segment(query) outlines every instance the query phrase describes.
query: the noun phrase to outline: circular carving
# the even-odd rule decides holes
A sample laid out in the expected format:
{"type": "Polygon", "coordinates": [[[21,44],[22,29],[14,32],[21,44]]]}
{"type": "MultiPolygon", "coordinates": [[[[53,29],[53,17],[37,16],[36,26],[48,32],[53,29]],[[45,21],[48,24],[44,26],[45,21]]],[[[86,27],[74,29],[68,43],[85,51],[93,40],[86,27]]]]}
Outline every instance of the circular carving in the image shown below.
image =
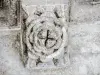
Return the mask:
{"type": "Polygon", "coordinates": [[[26,43],[29,50],[28,55],[29,57],[36,60],[40,60],[41,62],[45,62],[49,60],[54,58],[60,54],[60,52],[64,52],[60,50],[62,49],[60,48],[64,47],[64,43],[65,39],[64,40],[65,36],[64,38],[65,34],[64,33],[62,24],[56,19],[53,20],[53,18],[48,18],[42,17],[44,18],[41,18],[37,20],[31,22],[27,28],[26,37],[26,43]]]}

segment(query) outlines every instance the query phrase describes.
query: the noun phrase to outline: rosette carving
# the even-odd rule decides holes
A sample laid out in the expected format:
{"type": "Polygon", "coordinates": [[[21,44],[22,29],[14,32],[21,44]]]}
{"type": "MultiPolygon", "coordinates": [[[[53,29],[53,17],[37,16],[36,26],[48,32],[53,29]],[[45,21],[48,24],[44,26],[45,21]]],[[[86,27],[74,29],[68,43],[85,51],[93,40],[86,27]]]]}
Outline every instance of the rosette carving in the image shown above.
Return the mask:
{"type": "Polygon", "coordinates": [[[35,16],[37,16],[37,19],[32,20],[28,23],[25,35],[26,39],[24,40],[26,40],[25,44],[26,42],[28,56],[27,65],[27,67],[32,67],[36,66],[35,67],[43,63],[43,64],[48,62],[52,62],[52,66],[53,65],[57,66],[58,64],[58,60],[63,58],[64,52],[65,52],[64,49],[65,51],[64,47],[66,46],[67,35],[66,30],[63,23],[60,18],[59,14],[55,11],[53,14],[53,16],[48,16],[44,15],[49,13],[50,12],[41,11],[43,12],[37,11],[35,12],[35,16]],[[54,16],[55,14],[55,18],[54,16]]]}

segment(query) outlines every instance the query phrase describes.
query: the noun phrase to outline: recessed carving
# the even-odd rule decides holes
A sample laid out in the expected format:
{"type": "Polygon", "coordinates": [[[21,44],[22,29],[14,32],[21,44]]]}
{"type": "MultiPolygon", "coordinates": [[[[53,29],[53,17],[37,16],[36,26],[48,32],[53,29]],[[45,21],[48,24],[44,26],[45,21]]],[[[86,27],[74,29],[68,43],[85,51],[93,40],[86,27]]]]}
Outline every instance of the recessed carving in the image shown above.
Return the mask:
{"type": "MultiPolygon", "coordinates": [[[[50,14],[54,15],[53,17],[51,16],[47,17],[49,16],[45,15],[46,14],[49,12],[45,10],[41,12],[41,11],[36,12],[38,11],[36,10],[37,11],[33,13],[35,14],[31,16],[31,20],[32,21],[28,22],[28,25],[26,25],[26,29],[23,35],[25,36],[24,38],[24,42],[22,43],[26,44],[26,50],[24,47],[24,51],[26,51],[28,55],[26,55],[27,61],[26,59],[27,63],[26,66],[29,68],[39,67],[52,66],[60,66],[64,65],[65,61],[64,60],[64,54],[65,50],[64,48],[66,45],[67,35],[66,30],[62,21],[61,22],[62,15],[61,17],[57,11],[55,11],[54,10],[56,9],[52,10],[53,12],[50,12],[50,14]],[[37,16],[39,17],[35,20],[32,19],[32,17],[35,17],[33,16],[37,16]],[[59,63],[62,62],[64,63],[59,63]],[[56,12],[56,14],[54,13],[56,12]]],[[[29,19],[30,19],[30,17],[28,18],[29,19]]],[[[26,20],[28,21],[30,20],[28,20],[26,20]]]]}

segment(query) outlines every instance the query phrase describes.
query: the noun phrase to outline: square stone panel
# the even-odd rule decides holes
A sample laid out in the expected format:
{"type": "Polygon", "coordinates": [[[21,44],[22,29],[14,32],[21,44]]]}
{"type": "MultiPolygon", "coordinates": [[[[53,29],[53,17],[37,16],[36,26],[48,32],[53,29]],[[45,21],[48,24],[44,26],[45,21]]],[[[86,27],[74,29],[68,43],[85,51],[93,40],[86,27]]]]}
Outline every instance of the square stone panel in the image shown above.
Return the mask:
{"type": "MultiPolygon", "coordinates": [[[[26,67],[29,69],[35,69],[39,68],[37,69],[44,68],[54,68],[65,67],[67,63],[66,60],[67,62],[66,58],[67,60],[67,54],[66,56],[67,49],[65,48],[67,45],[67,34],[65,26],[66,25],[64,19],[65,21],[64,12],[64,5],[48,5],[44,6],[40,5],[41,6],[36,6],[35,11],[33,11],[33,14],[29,14],[29,16],[26,23],[27,23],[27,25],[23,27],[22,42],[22,54],[23,52],[22,56],[24,57],[22,57],[26,67]]],[[[32,7],[33,9],[33,6],[32,7]]]]}
{"type": "Polygon", "coordinates": [[[100,11],[100,0],[72,0],[71,3],[71,18],[70,16],[71,20],[71,21],[78,22],[85,22],[98,21],[100,20],[100,13],[99,15],[100,11]]]}

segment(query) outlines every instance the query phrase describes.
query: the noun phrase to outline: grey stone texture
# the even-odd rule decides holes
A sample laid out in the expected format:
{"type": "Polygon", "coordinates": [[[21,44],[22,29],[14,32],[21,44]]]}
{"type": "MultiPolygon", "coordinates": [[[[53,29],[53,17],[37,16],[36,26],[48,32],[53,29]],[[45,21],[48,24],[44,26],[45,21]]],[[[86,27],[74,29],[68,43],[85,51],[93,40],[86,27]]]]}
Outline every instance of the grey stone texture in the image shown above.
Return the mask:
{"type": "Polygon", "coordinates": [[[17,0],[12,1],[6,0],[1,0],[1,4],[2,4],[0,8],[0,27],[5,27],[3,26],[7,27],[8,25],[8,27],[13,26],[18,26],[19,21],[20,19],[19,20],[20,15],[19,11],[20,12],[19,6],[20,8],[19,1],[17,0]],[[18,11],[18,9],[19,9],[19,10],[18,11]]]}
{"type": "Polygon", "coordinates": [[[100,14],[99,16],[100,10],[100,3],[99,5],[100,0],[95,1],[97,0],[72,0],[71,5],[71,17],[70,17],[72,21],[81,22],[90,22],[93,21],[91,22],[95,21],[93,22],[98,21],[100,20],[100,14]]]}
{"type": "MultiPolygon", "coordinates": [[[[11,24],[9,25],[5,25],[5,21],[2,21],[0,18],[0,75],[100,75],[100,64],[99,66],[100,60],[100,24],[99,19],[100,21],[100,14],[99,16],[100,10],[100,0],[22,0],[22,7],[20,13],[21,14],[18,19],[18,21],[17,26],[10,26],[13,25],[13,22],[11,22],[11,19],[9,19],[11,24]],[[68,34],[68,41],[65,58],[66,57],[66,63],[64,64],[68,64],[66,66],[58,68],[40,68],[32,70],[27,69],[22,61],[23,60],[20,52],[22,49],[22,44],[23,28],[25,27],[25,23],[27,23],[26,18],[28,18],[33,13],[37,6],[41,6],[39,5],[45,5],[43,6],[52,5],[61,5],[65,6],[63,8],[64,15],[63,17],[65,18],[66,22],[64,22],[67,33],[65,34],[68,34]]],[[[5,16],[7,19],[7,10],[5,11],[0,10],[0,17],[5,16]]],[[[33,17],[28,20],[28,21],[32,21],[31,20],[33,17]]],[[[11,18],[11,17],[12,16],[8,17],[11,18]]],[[[8,5],[9,7],[9,4],[8,5]]]]}

